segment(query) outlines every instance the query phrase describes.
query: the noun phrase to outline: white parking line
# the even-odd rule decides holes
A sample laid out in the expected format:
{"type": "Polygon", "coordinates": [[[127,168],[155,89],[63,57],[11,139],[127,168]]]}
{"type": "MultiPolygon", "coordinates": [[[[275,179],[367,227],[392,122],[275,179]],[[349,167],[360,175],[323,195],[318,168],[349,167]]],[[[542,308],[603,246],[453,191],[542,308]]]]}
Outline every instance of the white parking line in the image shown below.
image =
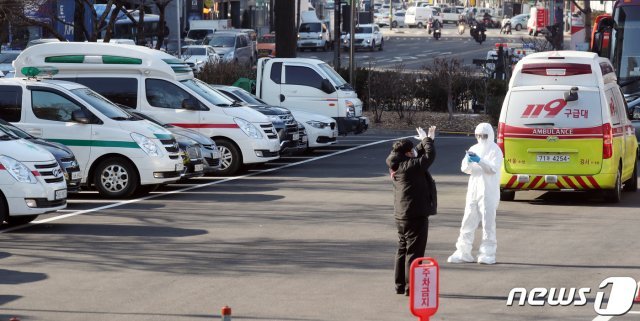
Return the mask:
{"type": "Polygon", "coordinates": [[[362,145],[357,146],[347,149],[338,151],[325,155],[269,169],[259,171],[240,176],[226,178],[222,180],[192,186],[172,191],[158,193],[135,199],[123,201],[116,203],[98,207],[92,209],[76,211],[66,214],[56,216],[41,220],[34,221],[28,224],[13,227],[2,230],[0,230],[0,234],[14,231],[26,228],[34,224],[43,224],[79,215],[91,213],[117,207],[124,205],[136,203],[146,200],[152,199],[167,195],[175,194],[191,190],[210,186],[254,176],[264,173],[272,172],[278,170],[303,164],[349,152],[355,150],[396,140],[402,138],[408,138],[412,136],[409,136],[382,140],[362,145]]]}

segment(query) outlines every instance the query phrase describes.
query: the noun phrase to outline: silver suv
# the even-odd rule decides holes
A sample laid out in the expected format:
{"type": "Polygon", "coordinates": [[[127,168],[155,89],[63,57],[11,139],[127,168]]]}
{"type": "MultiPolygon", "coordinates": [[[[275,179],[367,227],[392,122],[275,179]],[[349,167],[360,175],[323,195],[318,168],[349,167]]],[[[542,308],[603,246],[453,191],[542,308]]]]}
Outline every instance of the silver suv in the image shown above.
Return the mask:
{"type": "Polygon", "coordinates": [[[234,32],[215,32],[213,35],[209,36],[205,39],[204,44],[212,46],[216,52],[220,57],[222,61],[227,62],[250,64],[250,65],[254,63],[252,43],[247,34],[234,32]]]}

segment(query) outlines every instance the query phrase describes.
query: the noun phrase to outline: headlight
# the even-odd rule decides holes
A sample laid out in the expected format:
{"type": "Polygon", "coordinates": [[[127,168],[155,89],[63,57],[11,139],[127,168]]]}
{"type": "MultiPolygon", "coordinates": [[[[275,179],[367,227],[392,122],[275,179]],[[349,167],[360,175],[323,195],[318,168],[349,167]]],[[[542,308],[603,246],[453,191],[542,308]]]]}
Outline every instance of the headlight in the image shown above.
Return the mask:
{"type": "Polygon", "coordinates": [[[355,117],[355,106],[352,101],[346,100],[345,102],[346,108],[347,106],[346,117],[355,117]]]}
{"type": "Polygon", "coordinates": [[[329,125],[329,124],[323,122],[317,121],[310,120],[312,121],[307,121],[306,124],[308,124],[312,126],[313,127],[322,129],[323,128],[329,125]]]}
{"type": "Polygon", "coordinates": [[[249,122],[243,119],[239,118],[234,118],[234,120],[238,125],[243,132],[248,136],[255,139],[260,139],[263,137],[261,132],[260,131],[256,126],[249,122]]]}
{"type": "Polygon", "coordinates": [[[140,147],[146,154],[152,157],[158,157],[162,156],[162,153],[160,149],[157,144],[155,144],[152,140],[148,138],[143,135],[136,133],[132,133],[131,136],[132,138],[140,147]]]}
{"type": "Polygon", "coordinates": [[[0,156],[0,164],[8,171],[11,176],[19,182],[24,183],[28,183],[33,184],[37,183],[37,179],[35,177],[31,172],[28,167],[16,160],[10,157],[6,156],[0,156]]]}
{"type": "Polygon", "coordinates": [[[367,39],[366,42],[369,43],[372,41],[369,39],[367,39]]]}
{"type": "Polygon", "coordinates": [[[281,118],[277,116],[270,116],[268,117],[273,124],[279,124],[283,122],[281,118]]]}
{"type": "Polygon", "coordinates": [[[319,34],[318,37],[318,39],[322,39],[322,34],[319,34]]]}

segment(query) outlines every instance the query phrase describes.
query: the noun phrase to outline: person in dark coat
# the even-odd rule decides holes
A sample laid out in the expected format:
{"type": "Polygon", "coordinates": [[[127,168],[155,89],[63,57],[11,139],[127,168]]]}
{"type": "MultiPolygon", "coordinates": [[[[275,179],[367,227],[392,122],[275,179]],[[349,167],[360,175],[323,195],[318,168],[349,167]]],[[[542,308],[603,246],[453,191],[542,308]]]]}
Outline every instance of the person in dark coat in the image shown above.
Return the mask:
{"type": "Polygon", "coordinates": [[[424,256],[428,234],[428,216],[436,214],[436,198],[435,183],[428,171],[435,158],[435,148],[434,144],[435,132],[435,126],[431,126],[427,135],[422,128],[418,128],[418,138],[422,141],[415,147],[409,139],[402,139],[393,143],[393,148],[386,161],[393,182],[394,194],[394,215],[396,223],[398,236],[398,248],[395,259],[395,283],[396,293],[409,295],[409,272],[411,263],[416,259],[424,256]]]}

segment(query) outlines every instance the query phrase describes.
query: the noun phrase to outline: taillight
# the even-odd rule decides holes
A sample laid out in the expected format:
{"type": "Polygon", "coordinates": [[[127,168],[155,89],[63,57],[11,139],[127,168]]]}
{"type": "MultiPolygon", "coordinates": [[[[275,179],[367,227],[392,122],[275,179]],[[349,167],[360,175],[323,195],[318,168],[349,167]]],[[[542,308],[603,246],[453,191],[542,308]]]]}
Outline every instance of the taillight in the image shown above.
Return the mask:
{"type": "Polygon", "coordinates": [[[612,157],[613,151],[613,137],[612,128],[610,124],[606,122],[603,126],[603,159],[608,159],[612,157]]]}
{"type": "Polygon", "coordinates": [[[501,122],[500,121],[498,128],[497,144],[501,150],[503,154],[503,156],[505,155],[504,140],[505,123],[501,122]]]}

